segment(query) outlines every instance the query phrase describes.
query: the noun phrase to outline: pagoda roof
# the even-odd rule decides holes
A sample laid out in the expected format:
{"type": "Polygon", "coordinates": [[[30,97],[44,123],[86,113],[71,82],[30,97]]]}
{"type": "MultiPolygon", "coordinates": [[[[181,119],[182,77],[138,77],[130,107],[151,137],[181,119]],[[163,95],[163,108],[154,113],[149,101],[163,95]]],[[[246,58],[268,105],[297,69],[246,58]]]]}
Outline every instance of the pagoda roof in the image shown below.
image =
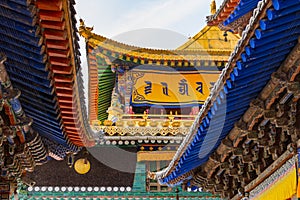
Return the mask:
{"type": "Polygon", "coordinates": [[[254,0],[250,1],[240,0],[239,4],[236,6],[234,10],[223,23],[224,26],[226,26],[232,23],[240,18],[246,14],[252,11],[257,5],[259,1],[260,0],[254,0]]]}
{"type": "Polygon", "coordinates": [[[224,40],[223,33],[218,27],[206,27],[197,34],[192,38],[185,44],[177,49],[173,50],[156,49],[146,48],[125,44],[105,37],[92,32],[92,28],[86,27],[82,20],[79,28],[79,32],[86,40],[88,44],[91,48],[102,48],[102,54],[110,56],[114,59],[118,58],[135,62],[135,60],[141,64],[149,64],[140,60],[151,60],[151,64],[154,63],[154,66],[157,60],[162,62],[165,61],[174,61],[178,60],[180,61],[184,60],[188,61],[201,60],[226,61],[231,52],[239,38],[240,37],[229,32],[228,35],[227,42],[224,40]],[[227,47],[223,49],[218,48],[220,44],[227,47]]]}
{"type": "Polygon", "coordinates": [[[92,28],[86,26],[82,20],[79,28],[79,32],[86,40],[88,49],[89,77],[89,90],[90,94],[89,105],[89,118],[92,121],[97,119],[103,121],[107,118],[107,109],[109,108],[116,75],[111,70],[112,67],[125,66],[128,68],[137,66],[148,67],[153,67],[158,70],[162,70],[172,67],[178,70],[199,70],[200,68],[204,70],[218,70],[216,66],[220,68],[224,65],[238,40],[240,37],[229,32],[226,38],[226,42],[222,31],[217,27],[206,27],[203,29],[186,43],[177,49],[171,50],[167,50],[144,48],[125,44],[107,38],[92,32],[92,28]],[[102,74],[101,78],[97,77],[99,73],[102,74]],[[219,46],[226,46],[220,50],[219,46]]]}
{"type": "MultiPolygon", "coordinates": [[[[35,1],[27,0],[20,0],[16,1],[1,1],[0,6],[1,27],[0,34],[0,51],[7,56],[7,70],[15,87],[19,89],[22,93],[20,100],[27,115],[34,120],[33,127],[41,136],[46,137],[57,142],[65,147],[70,151],[77,151],[77,146],[89,145],[93,145],[93,139],[91,136],[91,132],[86,124],[85,108],[83,95],[83,91],[80,68],[78,37],[76,33],[76,23],[74,6],[75,2],[73,0],[69,3],[61,0],[48,1],[40,0],[35,1]]],[[[65,152],[58,156],[65,157],[65,152]]]]}
{"type": "Polygon", "coordinates": [[[216,12],[216,13],[212,15],[207,17],[207,21],[208,25],[212,25],[214,26],[219,24],[229,17],[229,16],[233,11],[240,1],[241,0],[224,0],[220,7],[219,8],[216,12]]]}
{"type": "Polygon", "coordinates": [[[236,34],[228,33],[225,40],[224,32],[219,29],[219,27],[215,26],[205,26],[202,30],[177,49],[178,50],[193,51],[197,51],[203,49],[207,51],[208,52],[210,52],[210,50],[217,51],[227,51],[232,52],[232,51],[236,45],[236,44],[240,37],[236,34]]]}
{"type": "MultiPolygon", "coordinates": [[[[299,2],[289,1],[261,1],[253,12],[250,22],[243,33],[242,37],[229,60],[218,81],[215,85],[193,125],[190,132],[182,143],[172,161],[166,169],[155,174],[162,184],[175,185],[185,183],[201,187],[213,192],[219,193],[223,192],[223,195],[231,198],[237,194],[237,187],[243,188],[262,171],[238,170],[237,167],[241,168],[249,163],[259,165],[258,169],[263,170],[273,162],[277,161],[273,166],[278,166],[295,153],[293,147],[287,149],[287,145],[296,140],[299,130],[296,131],[295,118],[277,118],[279,114],[271,110],[281,107],[280,104],[285,104],[296,109],[293,103],[299,101],[299,85],[295,79],[299,76],[299,67],[297,63],[299,58],[299,47],[298,40],[299,34],[298,17],[294,17],[294,12],[299,12],[299,6],[295,10],[295,4],[299,5],[299,2]],[[285,148],[281,149],[277,146],[272,154],[265,160],[261,157],[255,158],[256,153],[246,151],[249,144],[252,149],[259,149],[263,151],[262,146],[268,146],[263,144],[264,131],[281,131],[290,126],[292,132],[287,133],[295,135],[291,138],[284,134],[286,141],[285,148]],[[287,31],[277,34],[276,30],[286,25],[287,31]],[[237,172],[241,173],[236,183],[233,177],[237,172]],[[268,12],[272,12],[272,18],[265,19],[268,12]],[[290,20],[282,22],[281,16],[290,20]],[[269,24],[266,26],[259,28],[259,24],[269,24]],[[284,159],[276,159],[282,155],[284,159]],[[228,179],[231,185],[226,184],[228,179]],[[259,164],[265,162],[265,166],[259,164]],[[234,172],[233,168],[239,171],[234,172]]],[[[288,112],[289,108],[283,111],[282,112],[288,112]]],[[[291,113],[285,115],[291,116],[291,113]]]]}
{"type": "MultiPolygon", "coordinates": [[[[16,183],[19,178],[25,173],[34,170],[35,166],[43,164],[47,162],[47,154],[46,149],[41,140],[41,137],[31,127],[33,120],[26,116],[19,100],[21,93],[18,89],[14,88],[7,73],[4,63],[7,57],[0,55],[0,126],[0,161],[1,165],[0,172],[1,173],[0,182],[3,183],[7,182],[16,183]],[[35,150],[39,148],[39,152],[35,150]]],[[[0,198],[5,196],[0,195],[0,198]]]]}
{"type": "Polygon", "coordinates": [[[250,1],[244,0],[224,0],[218,11],[213,15],[207,17],[207,24],[211,26],[212,25],[217,25],[223,30],[241,34],[242,31],[248,23],[249,20],[252,14],[253,9],[257,6],[259,0],[254,0],[250,1]]]}

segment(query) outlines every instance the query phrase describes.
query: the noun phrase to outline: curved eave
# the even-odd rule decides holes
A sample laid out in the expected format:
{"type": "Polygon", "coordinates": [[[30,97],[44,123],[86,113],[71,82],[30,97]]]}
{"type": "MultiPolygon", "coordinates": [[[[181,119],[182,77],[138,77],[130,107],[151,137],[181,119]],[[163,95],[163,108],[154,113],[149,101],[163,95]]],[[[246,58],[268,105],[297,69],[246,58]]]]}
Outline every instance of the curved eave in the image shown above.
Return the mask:
{"type": "Polygon", "coordinates": [[[54,86],[59,108],[61,113],[61,117],[65,133],[65,134],[72,143],[78,146],[92,146],[94,143],[92,136],[90,136],[88,131],[86,131],[82,116],[80,96],[79,96],[77,75],[75,51],[73,37],[73,30],[75,26],[72,18],[74,14],[72,10],[74,3],[61,0],[47,1],[43,0],[39,0],[35,3],[39,9],[39,15],[41,22],[41,27],[43,30],[43,35],[46,40],[45,44],[53,77],[54,86]]]}
{"type": "Polygon", "coordinates": [[[83,105],[79,103],[82,99],[80,92],[82,85],[77,68],[79,67],[76,40],[76,36],[73,29],[75,29],[73,1],[54,0],[50,2],[43,0],[33,1],[20,0],[16,1],[4,1],[0,2],[0,22],[1,26],[0,35],[0,51],[4,53],[8,58],[6,63],[8,72],[15,87],[21,90],[22,94],[20,99],[26,114],[34,120],[33,127],[39,134],[65,146],[70,151],[77,151],[77,146],[93,145],[93,141],[90,137],[90,132],[86,131],[82,117],[82,109],[83,105]],[[75,134],[79,141],[73,139],[71,134],[75,134]]]}
{"type": "Polygon", "coordinates": [[[115,80],[116,74],[112,72],[110,64],[106,62],[107,59],[102,55],[100,55],[94,51],[91,47],[88,47],[88,56],[89,78],[89,118],[91,123],[94,120],[98,120],[103,121],[107,119],[108,115],[107,110],[111,104],[111,96],[113,89],[115,85],[115,80]]]}
{"type": "Polygon", "coordinates": [[[127,60],[135,62],[142,62],[145,60],[150,60],[152,64],[157,62],[155,61],[180,61],[184,60],[189,61],[203,60],[226,61],[232,50],[217,49],[189,50],[164,50],[143,48],[129,45],[118,42],[107,38],[103,36],[92,33],[90,29],[82,24],[79,28],[79,34],[85,38],[88,45],[96,49],[100,49],[102,54],[107,55],[115,59],[120,59],[127,60]]]}
{"type": "Polygon", "coordinates": [[[89,112],[88,110],[89,116],[89,121],[91,122],[94,120],[98,120],[98,108],[97,104],[99,96],[98,87],[98,71],[96,55],[93,52],[91,48],[88,48],[87,50],[88,54],[87,56],[89,73],[88,80],[89,80],[88,85],[89,105],[89,112]]]}
{"type": "Polygon", "coordinates": [[[207,17],[207,23],[209,26],[213,26],[217,25],[221,23],[226,19],[227,19],[229,15],[233,12],[234,8],[237,6],[240,1],[241,0],[224,0],[222,4],[215,14],[207,17]]]}
{"type": "MultiPolygon", "coordinates": [[[[23,174],[27,171],[30,171],[34,169],[35,165],[40,165],[47,162],[47,155],[46,150],[42,142],[40,137],[31,127],[33,120],[26,116],[19,100],[21,94],[20,90],[16,89],[12,84],[6,84],[10,83],[10,79],[7,73],[6,68],[4,63],[7,59],[5,55],[0,55],[0,68],[1,72],[0,85],[1,85],[0,92],[0,99],[2,103],[0,107],[2,111],[1,116],[1,125],[3,129],[0,132],[1,135],[0,140],[1,157],[6,161],[7,151],[4,147],[9,144],[14,144],[9,151],[13,150],[13,155],[8,155],[14,160],[14,164],[9,164],[5,163],[2,169],[5,169],[11,172],[16,172],[15,168],[18,168],[17,172],[11,177],[17,178],[17,173],[23,174]],[[19,160],[23,163],[27,163],[27,166],[20,164],[19,160]],[[24,155],[21,157],[17,157],[21,153],[24,155]],[[26,149],[25,146],[30,148],[26,149]],[[10,168],[13,166],[14,169],[10,168]],[[38,151],[34,150],[38,149],[38,151]],[[32,161],[29,163],[28,161],[32,161]]],[[[7,178],[6,175],[2,178],[7,178]]]]}
{"type": "Polygon", "coordinates": [[[260,0],[254,0],[250,1],[240,0],[239,4],[236,6],[234,10],[223,23],[224,26],[230,25],[232,23],[236,21],[250,12],[255,8],[260,0]]]}
{"type": "MultiPolygon", "coordinates": [[[[256,98],[271,78],[271,74],[277,70],[282,64],[298,41],[299,31],[299,26],[297,26],[298,18],[292,17],[294,13],[283,11],[280,9],[276,9],[276,17],[273,18],[272,24],[280,25],[284,26],[286,22],[282,22],[279,17],[281,13],[286,16],[290,15],[288,24],[292,24],[289,28],[293,31],[294,35],[291,36],[289,30],[284,34],[268,34],[268,27],[262,31],[263,37],[255,36],[255,33],[259,26],[259,22],[265,17],[267,8],[273,9],[270,1],[262,1],[259,5],[252,18],[251,23],[247,26],[242,38],[229,61],[221,76],[201,110],[191,129],[190,134],[186,137],[169,166],[164,170],[156,174],[161,182],[172,185],[181,183],[184,179],[190,179],[194,169],[206,163],[211,153],[215,151],[222,141],[234,127],[234,125],[243,115],[249,107],[251,101],[256,98]],[[218,119],[224,112],[224,108],[226,114],[224,120],[224,127],[212,127],[209,134],[216,143],[209,144],[207,147],[212,149],[201,149],[202,143],[204,145],[210,123],[221,123],[218,119]],[[199,156],[201,151],[210,151],[200,160],[199,156]],[[226,95],[226,105],[224,101],[226,95]]],[[[281,3],[283,8],[291,9],[292,1],[281,3]]],[[[287,60],[283,65],[286,64],[291,67],[291,61],[287,60]]],[[[295,56],[290,57],[295,60],[295,56]]],[[[294,52],[297,53],[298,49],[294,52]]]]}
{"type": "Polygon", "coordinates": [[[57,99],[54,93],[54,82],[49,79],[51,76],[49,70],[50,65],[47,61],[47,57],[45,54],[46,49],[43,43],[44,38],[41,34],[38,17],[38,10],[35,5],[30,2],[32,1],[20,0],[18,1],[0,1],[0,8],[1,27],[0,32],[0,51],[4,53],[7,57],[6,67],[11,80],[14,86],[22,92],[20,99],[24,110],[27,115],[34,120],[33,128],[43,136],[46,136],[67,147],[73,148],[73,146],[65,137],[60,117],[61,113],[58,112],[57,99]]]}

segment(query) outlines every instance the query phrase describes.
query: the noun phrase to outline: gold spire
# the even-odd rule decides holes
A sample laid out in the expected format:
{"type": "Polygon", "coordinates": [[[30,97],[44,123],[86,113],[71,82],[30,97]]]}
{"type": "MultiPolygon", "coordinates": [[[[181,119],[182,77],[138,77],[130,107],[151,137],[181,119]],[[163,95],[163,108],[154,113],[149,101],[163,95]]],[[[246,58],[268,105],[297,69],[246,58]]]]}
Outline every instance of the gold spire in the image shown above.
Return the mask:
{"type": "Polygon", "coordinates": [[[211,15],[214,15],[216,12],[216,4],[215,0],[212,0],[211,5],[210,3],[211,15]]]}

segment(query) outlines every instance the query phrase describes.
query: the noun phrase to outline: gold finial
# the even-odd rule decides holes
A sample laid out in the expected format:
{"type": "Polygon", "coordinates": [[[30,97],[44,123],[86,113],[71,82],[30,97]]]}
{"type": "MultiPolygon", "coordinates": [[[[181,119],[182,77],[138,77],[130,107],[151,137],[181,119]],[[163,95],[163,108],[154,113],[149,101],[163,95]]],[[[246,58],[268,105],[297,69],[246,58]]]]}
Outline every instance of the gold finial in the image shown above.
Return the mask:
{"type": "Polygon", "coordinates": [[[89,38],[91,36],[93,29],[93,27],[87,27],[85,24],[83,19],[78,20],[80,21],[79,32],[80,35],[86,38],[89,38]]]}
{"type": "Polygon", "coordinates": [[[84,20],[80,18],[79,20],[80,22],[80,26],[85,27],[84,20]]]}
{"type": "Polygon", "coordinates": [[[172,111],[170,111],[170,115],[168,117],[170,122],[174,122],[173,121],[175,117],[173,115],[172,111]]]}
{"type": "Polygon", "coordinates": [[[212,0],[211,5],[210,3],[211,15],[214,15],[216,12],[216,4],[215,0],[212,0]]]}
{"type": "Polygon", "coordinates": [[[145,110],[142,118],[145,120],[143,121],[147,121],[148,117],[148,115],[146,111],[145,110]]]}

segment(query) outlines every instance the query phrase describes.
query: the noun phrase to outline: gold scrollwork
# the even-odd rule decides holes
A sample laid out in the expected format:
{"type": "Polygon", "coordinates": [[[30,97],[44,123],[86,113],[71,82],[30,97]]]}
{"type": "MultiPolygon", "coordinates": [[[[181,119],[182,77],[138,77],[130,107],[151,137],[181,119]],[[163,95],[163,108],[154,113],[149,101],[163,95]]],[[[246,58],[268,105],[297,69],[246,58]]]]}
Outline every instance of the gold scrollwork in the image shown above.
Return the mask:
{"type": "Polygon", "coordinates": [[[139,127],[124,127],[110,126],[106,126],[104,129],[105,133],[109,136],[157,136],[166,136],[187,135],[189,128],[187,127],[139,127]]]}

